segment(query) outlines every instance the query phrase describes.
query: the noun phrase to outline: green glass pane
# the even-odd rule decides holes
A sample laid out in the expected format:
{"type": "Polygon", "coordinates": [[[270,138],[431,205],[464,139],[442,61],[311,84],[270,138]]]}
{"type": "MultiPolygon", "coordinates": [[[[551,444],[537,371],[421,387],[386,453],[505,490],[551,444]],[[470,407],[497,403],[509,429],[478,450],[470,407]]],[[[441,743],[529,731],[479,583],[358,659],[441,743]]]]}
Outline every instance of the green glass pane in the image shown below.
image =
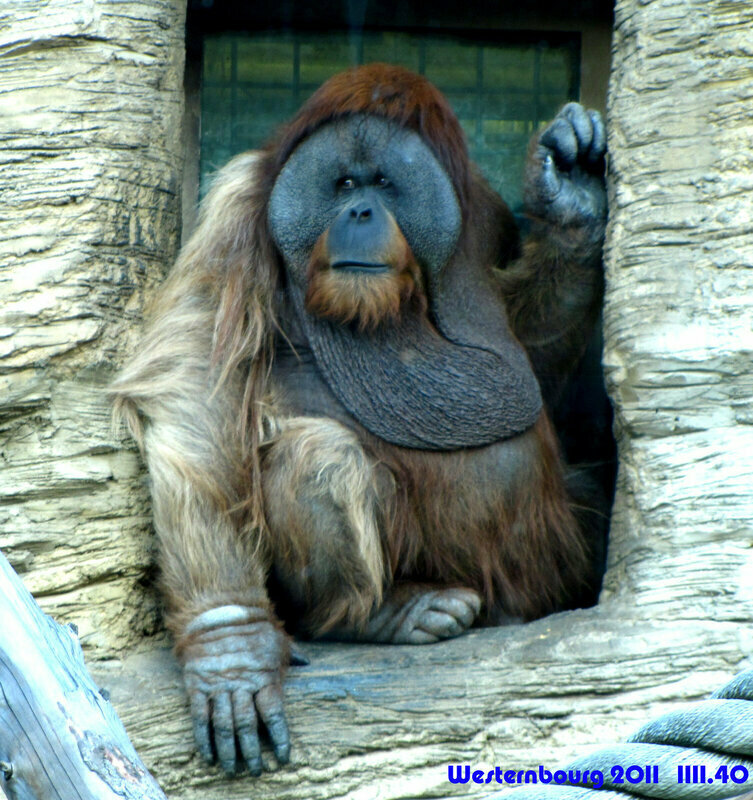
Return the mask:
{"type": "Polygon", "coordinates": [[[541,63],[542,69],[552,75],[564,75],[569,74],[572,70],[572,62],[573,54],[572,49],[568,46],[563,46],[559,47],[541,47],[541,63]]]}
{"type": "Polygon", "coordinates": [[[529,121],[484,120],[482,126],[482,146],[488,149],[501,150],[511,146],[515,148],[526,144],[533,131],[533,124],[529,121]]]}
{"type": "Polygon", "coordinates": [[[531,91],[483,93],[481,97],[481,106],[483,110],[484,120],[502,120],[520,123],[530,121],[536,118],[537,96],[531,91]]]}
{"type": "Polygon", "coordinates": [[[226,37],[206,37],[204,45],[202,68],[202,78],[205,85],[209,82],[218,83],[229,83],[232,78],[232,62],[230,40],[226,37]]]}
{"type": "Polygon", "coordinates": [[[237,55],[238,63],[237,72],[239,80],[266,83],[274,83],[289,84],[293,79],[294,47],[293,41],[285,41],[278,38],[259,39],[245,38],[239,40],[237,46],[237,55]]]}
{"type": "Polygon", "coordinates": [[[471,154],[491,183],[515,209],[520,203],[520,184],[529,137],[551,119],[565,102],[571,99],[578,84],[576,43],[546,45],[544,32],[540,43],[528,44],[477,42],[464,38],[393,31],[371,31],[359,36],[348,32],[215,35],[205,37],[203,66],[201,156],[202,193],[206,176],[237,152],[261,146],[319,85],[334,74],[354,64],[381,61],[403,65],[427,75],[447,97],[463,127],[471,154]]]}
{"type": "Polygon", "coordinates": [[[522,192],[521,185],[525,161],[525,146],[523,152],[517,151],[513,153],[483,152],[475,159],[485,177],[497,192],[501,195],[514,213],[522,213],[522,192]]]}
{"type": "Polygon", "coordinates": [[[408,34],[388,33],[370,34],[364,35],[363,50],[363,63],[382,62],[400,65],[416,71],[420,69],[420,43],[417,37],[408,34]]]}
{"type": "Polygon", "coordinates": [[[244,88],[237,92],[237,108],[235,117],[233,134],[239,150],[252,149],[264,143],[273,135],[280,125],[292,116],[297,108],[290,91],[285,89],[244,88]]]}
{"type": "Polygon", "coordinates": [[[440,88],[446,91],[461,89],[475,90],[478,80],[478,70],[479,48],[474,45],[459,44],[449,41],[433,41],[429,40],[426,45],[425,51],[426,64],[425,75],[440,88]]]}
{"type": "Polygon", "coordinates": [[[232,115],[228,112],[232,104],[233,89],[228,88],[217,88],[210,92],[205,92],[202,101],[202,149],[205,145],[210,149],[224,144],[231,145],[232,131],[232,115]]]}
{"type": "Polygon", "coordinates": [[[455,113],[461,121],[466,120],[476,121],[479,106],[478,99],[475,93],[465,92],[445,92],[444,93],[455,113]]]}
{"type": "Polygon", "coordinates": [[[521,89],[533,89],[535,70],[535,50],[533,46],[524,46],[506,45],[498,47],[486,46],[483,50],[483,85],[485,89],[508,90],[517,91],[521,89]]]}
{"type": "Polygon", "coordinates": [[[343,34],[325,35],[300,43],[300,78],[303,83],[319,85],[335,74],[357,63],[357,43],[348,41],[347,35],[343,34]]]}
{"type": "Polygon", "coordinates": [[[542,93],[539,97],[539,119],[543,121],[547,122],[553,119],[561,107],[570,99],[562,93],[542,93]]]}

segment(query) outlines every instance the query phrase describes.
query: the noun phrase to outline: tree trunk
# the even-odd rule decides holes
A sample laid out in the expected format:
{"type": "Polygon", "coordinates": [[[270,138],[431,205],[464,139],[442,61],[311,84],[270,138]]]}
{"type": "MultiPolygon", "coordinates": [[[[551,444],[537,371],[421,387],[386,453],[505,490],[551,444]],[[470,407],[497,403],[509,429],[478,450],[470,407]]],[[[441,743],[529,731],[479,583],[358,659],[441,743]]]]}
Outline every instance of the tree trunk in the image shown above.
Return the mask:
{"type": "Polygon", "coordinates": [[[474,632],[455,641],[420,648],[309,644],[310,666],[292,669],[285,688],[295,750],[291,766],[258,779],[229,780],[196,757],[180,676],[160,628],[156,605],[145,583],[152,559],[148,501],[142,468],[133,447],[111,434],[101,388],[134,344],[142,306],[175,256],[180,207],[183,16],[181,0],[115,2],[102,0],[6,0],[0,24],[0,263],[4,264],[0,329],[0,545],[47,610],[80,626],[83,646],[94,657],[95,679],[108,688],[137,750],[173,798],[396,798],[419,795],[481,797],[490,790],[448,784],[447,763],[555,766],[629,734],[638,724],[683,700],[703,697],[729,677],[753,650],[752,466],[753,237],[748,228],[753,169],[749,38],[753,7],[733,0],[618,0],[609,112],[611,210],[607,249],[606,361],[616,410],[621,465],[604,595],[596,609],[553,616],[530,625],[474,632]]]}
{"type": "Polygon", "coordinates": [[[43,613],[4,557],[0,552],[0,683],[3,692],[0,702],[0,798],[6,791],[10,800],[123,800],[167,800],[138,758],[112,706],[93,682],[87,671],[76,633],[70,626],[62,627],[43,613]]]}
{"type": "MultiPolygon", "coordinates": [[[[753,371],[753,237],[751,233],[753,170],[750,30],[753,23],[751,3],[696,0],[618,1],[609,105],[610,217],[607,241],[606,370],[615,407],[620,453],[619,485],[613,517],[610,564],[604,595],[630,602],[652,617],[739,622],[753,618],[753,371]]],[[[751,640],[741,632],[741,648],[750,654],[751,640]]]]}
{"type": "Polygon", "coordinates": [[[85,647],[95,647],[100,658],[138,643],[159,624],[153,597],[142,589],[152,553],[149,511],[140,463],[135,451],[113,435],[103,390],[114,373],[114,365],[137,333],[145,297],[162,279],[176,253],[180,223],[180,197],[184,0],[4,0],[0,9],[0,313],[0,546],[41,604],[59,620],[76,622],[85,647]]]}

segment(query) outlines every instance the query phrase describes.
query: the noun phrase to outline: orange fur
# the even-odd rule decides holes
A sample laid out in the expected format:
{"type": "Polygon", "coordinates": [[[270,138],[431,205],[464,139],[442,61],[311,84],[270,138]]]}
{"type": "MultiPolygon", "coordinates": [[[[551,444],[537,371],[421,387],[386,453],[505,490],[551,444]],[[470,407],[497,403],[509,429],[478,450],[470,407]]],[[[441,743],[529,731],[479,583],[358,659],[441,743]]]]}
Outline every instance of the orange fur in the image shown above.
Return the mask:
{"type": "MultiPolygon", "coordinates": [[[[240,156],[222,170],[205,200],[199,225],[154,304],[145,341],[112,389],[118,411],[130,421],[148,454],[170,625],[178,638],[193,615],[221,603],[244,604],[273,613],[266,603],[265,584],[277,558],[285,576],[301,571],[316,542],[311,522],[317,506],[300,505],[300,518],[290,522],[291,504],[274,488],[316,487],[315,498],[329,497],[335,509],[348,506],[343,487],[361,486],[363,512],[350,532],[360,544],[347,552],[324,590],[312,589],[308,597],[321,605],[311,611],[309,631],[322,631],[339,621],[363,619],[395,580],[420,579],[479,588],[486,598],[488,620],[501,608],[530,619],[566,603],[583,563],[583,545],[565,488],[556,441],[545,415],[530,432],[509,443],[455,453],[412,452],[377,441],[352,420],[347,425],[362,449],[351,474],[336,484],[325,482],[343,464],[334,432],[317,462],[289,438],[300,415],[276,395],[272,374],[276,331],[283,323],[284,268],[269,231],[268,204],[278,174],[297,143],[330,120],[356,113],[383,116],[417,132],[428,143],[453,182],[465,222],[457,251],[491,268],[519,253],[510,213],[471,167],[459,123],[441,94],[424,79],[398,67],[373,65],[333,78],[313,95],[279,137],[257,156],[240,156]],[[490,481],[485,467],[518,448],[510,478],[500,484],[490,481]],[[375,484],[366,480],[375,470],[382,476],[375,484]]],[[[306,304],[309,312],[368,329],[397,320],[406,303],[427,303],[419,269],[405,239],[395,225],[386,274],[350,275],[331,270],[324,234],[311,256],[306,304]]],[[[529,283],[535,283],[540,266],[535,259],[552,256],[539,250],[523,270],[529,283]]],[[[543,297],[535,299],[537,319],[551,314],[543,297]]]]}
{"type": "Polygon", "coordinates": [[[586,564],[586,551],[565,489],[557,439],[547,417],[543,414],[530,432],[505,444],[508,454],[513,451],[517,470],[499,482],[485,480],[486,475],[500,475],[496,463],[501,453],[498,445],[458,452],[410,451],[371,438],[367,448],[393,473],[398,491],[391,505],[392,515],[387,531],[387,557],[396,580],[421,580],[476,589],[485,598],[487,622],[503,612],[531,620],[567,603],[582,582],[586,564]]]}
{"type": "Polygon", "coordinates": [[[388,252],[373,254],[374,259],[390,266],[390,271],[373,274],[340,272],[332,268],[327,244],[328,232],[323,233],[313,250],[308,273],[308,287],[306,297],[306,307],[309,312],[345,324],[355,321],[361,331],[373,330],[382,323],[396,322],[405,303],[411,300],[419,302],[425,311],[426,304],[421,273],[408,244],[393,217],[389,215],[392,231],[388,252]]]}
{"type": "Polygon", "coordinates": [[[396,122],[401,126],[416,132],[428,143],[451,179],[462,209],[466,209],[471,179],[470,162],[464,135],[460,124],[446,99],[427,79],[405,68],[393,64],[374,63],[346,71],[332,77],[313,94],[283,131],[279,141],[274,144],[276,166],[278,171],[299,143],[324,124],[332,120],[355,114],[365,114],[379,116],[396,122]]]}

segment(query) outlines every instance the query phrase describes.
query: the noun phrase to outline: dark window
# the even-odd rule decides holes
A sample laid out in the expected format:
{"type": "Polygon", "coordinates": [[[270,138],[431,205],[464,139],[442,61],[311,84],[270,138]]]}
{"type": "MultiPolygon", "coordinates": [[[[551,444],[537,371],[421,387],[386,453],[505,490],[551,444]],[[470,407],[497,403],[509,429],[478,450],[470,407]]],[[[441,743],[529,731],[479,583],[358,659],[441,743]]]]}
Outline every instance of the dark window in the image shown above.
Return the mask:
{"type": "Polygon", "coordinates": [[[609,69],[613,0],[571,0],[566,4],[548,0],[500,0],[494,3],[446,0],[276,0],[273,4],[220,0],[188,0],[187,45],[188,157],[184,188],[184,233],[193,228],[195,199],[206,191],[209,176],[237,152],[260,147],[321,83],[343,68],[372,61],[396,62],[428,76],[447,96],[463,124],[473,159],[508,203],[519,211],[522,168],[531,134],[549,120],[561,104],[573,99],[604,111],[609,69]]]}
{"type": "Polygon", "coordinates": [[[260,147],[321,83],[332,75],[352,65],[380,60],[403,65],[427,76],[448,97],[465,130],[472,158],[513,208],[519,204],[522,167],[530,134],[552,117],[561,104],[578,97],[580,36],[576,33],[545,36],[507,31],[491,36],[384,31],[369,31],[354,35],[343,31],[322,33],[291,32],[248,34],[211,34],[204,37],[201,77],[201,183],[204,188],[210,175],[237,152],[260,147]]]}

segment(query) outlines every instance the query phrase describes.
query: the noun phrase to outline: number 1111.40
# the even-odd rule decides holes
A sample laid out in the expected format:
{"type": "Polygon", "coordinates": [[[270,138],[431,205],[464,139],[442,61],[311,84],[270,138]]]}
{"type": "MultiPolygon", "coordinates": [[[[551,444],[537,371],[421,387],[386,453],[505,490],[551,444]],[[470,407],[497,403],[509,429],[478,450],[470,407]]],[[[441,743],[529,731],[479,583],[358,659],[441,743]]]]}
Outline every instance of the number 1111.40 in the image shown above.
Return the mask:
{"type": "Polygon", "coordinates": [[[749,769],[743,765],[728,766],[723,764],[712,774],[707,770],[706,765],[679,765],[677,769],[677,782],[687,784],[711,784],[717,782],[725,784],[729,782],[740,784],[745,783],[749,778],[749,769]]]}

